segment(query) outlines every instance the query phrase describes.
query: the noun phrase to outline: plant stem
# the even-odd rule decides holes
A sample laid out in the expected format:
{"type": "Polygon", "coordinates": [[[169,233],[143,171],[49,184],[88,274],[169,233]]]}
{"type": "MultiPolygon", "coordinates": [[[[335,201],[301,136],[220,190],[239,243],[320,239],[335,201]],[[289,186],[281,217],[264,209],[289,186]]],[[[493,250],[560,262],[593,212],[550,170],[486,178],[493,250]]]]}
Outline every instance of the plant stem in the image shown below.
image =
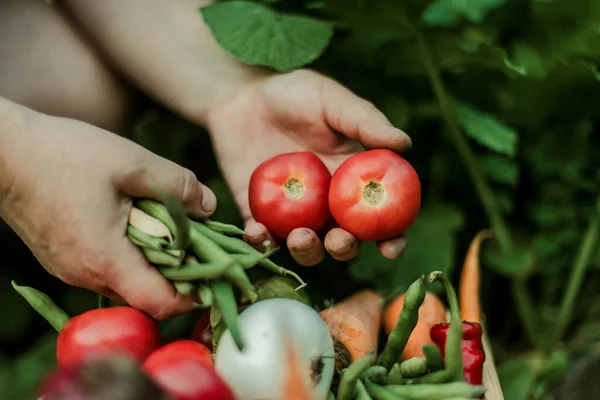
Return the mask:
{"type": "Polygon", "coordinates": [[[436,67],[433,57],[423,35],[417,31],[417,38],[421,52],[422,59],[426,68],[432,88],[439,103],[442,116],[454,143],[479,196],[497,239],[502,249],[506,251],[512,250],[513,244],[509,232],[494,196],[470,147],[460,128],[459,124],[456,118],[451,99],[446,89],[439,73],[436,67]]]}
{"type": "Polygon", "coordinates": [[[526,284],[525,278],[521,277],[517,277],[512,280],[511,288],[517,311],[517,313],[522,324],[526,335],[532,345],[539,348],[540,344],[535,326],[536,319],[535,314],[526,284]]]}
{"type": "Polygon", "coordinates": [[[570,322],[575,302],[583,280],[589,262],[595,248],[594,246],[598,239],[598,235],[600,228],[600,196],[597,200],[595,212],[589,224],[570,274],[568,285],[563,297],[556,324],[551,339],[551,345],[562,338],[566,329],[570,322]]]}

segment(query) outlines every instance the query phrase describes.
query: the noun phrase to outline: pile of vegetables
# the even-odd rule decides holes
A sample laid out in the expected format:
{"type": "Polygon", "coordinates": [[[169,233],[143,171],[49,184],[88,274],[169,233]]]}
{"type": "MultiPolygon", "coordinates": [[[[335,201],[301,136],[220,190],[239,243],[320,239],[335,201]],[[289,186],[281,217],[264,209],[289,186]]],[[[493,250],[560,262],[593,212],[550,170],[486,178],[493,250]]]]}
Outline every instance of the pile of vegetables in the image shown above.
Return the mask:
{"type": "MultiPolygon", "coordinates": [[[[170,340],[162,335],[157,322],[136,308],[99,303],[99,307],[71,318],[41,291],[13,283],[13,287],[58,331],[56,356],[60,370],[78,370],[97,359],[117,354],[135,362],[156,385],[177,400],[195,400],[211,398],[245,400],[268,399],[456,399],[479,398],[486,392],[482,379],[485,354],[478,306],[464,306],[478,303],[478,248],[484,232],[475,238],[463,272],[460,307],[455,290],[447,277],[440,270],[420,277],[404,292],[387,299],[371,289],[364,289],[318,312],[308,297],[297,292],[306,285],[297,274],[273,263],[268,257],[277,249],[265,242],[266,252],[260,252],[235,236],[245,234],[238,227],[210,220],[198,221],[189,218],[181,202],[161,191],[163,200],[135,199],[126,235],[179,292],[194,299],[197,308],[206,310],[189,337],[170,340]],[[258,264],[275,274],[261,285],[251,282],[245,271],[258,264]],[[441,282],[450,309],[449,318],[443,301],[426,288],[436,282],[441,282]],[[381,331],[387,333],[384,345],[379,345],[381,331]],[[290,274],[297,282],[281,276],[290,274]],[[462,321],[461,314],[468,315],[468,321],[462,321]]],[[[286,153],[264,162],[256,170],[250,181],[250,203],[258,219],[278,238],[284,238],[293,230],[304,225],[320,231],[331,219],[363,240],[383,240],[402,234],[414,220],[419,209],[420,185],[414,169],[401,157],[387,150],[375,149],[351,157],[332,175],[313,153],[286,153]],[[315,214],[314,225],[308,218],[315,214]]],[[[50,390],[46,384],[41,395],[50,390]]]]}

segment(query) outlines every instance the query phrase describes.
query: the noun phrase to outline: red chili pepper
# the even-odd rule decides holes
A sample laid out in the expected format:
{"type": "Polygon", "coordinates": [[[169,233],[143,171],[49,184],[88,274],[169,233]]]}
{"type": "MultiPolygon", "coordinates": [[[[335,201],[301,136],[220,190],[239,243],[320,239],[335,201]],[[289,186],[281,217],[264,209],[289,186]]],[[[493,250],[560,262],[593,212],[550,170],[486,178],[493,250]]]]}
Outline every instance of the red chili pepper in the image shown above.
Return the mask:
{"type": "MultiPolygon", "coordinates": [[[[463,365],[463,374],[466,382],[475,385],[482,385],[483,375],[483,366],[485,359],[485,354],[482,341],[482,328],[480,324],[472,322],[463,321],[462,330],[462,341],[461,345],[463,365]]],[[[430,331],[431,338],[438,348],[443,357],[445,352],[445,346],[449,328],[449,323],[440,323],[432,327],[430,331]]]]}

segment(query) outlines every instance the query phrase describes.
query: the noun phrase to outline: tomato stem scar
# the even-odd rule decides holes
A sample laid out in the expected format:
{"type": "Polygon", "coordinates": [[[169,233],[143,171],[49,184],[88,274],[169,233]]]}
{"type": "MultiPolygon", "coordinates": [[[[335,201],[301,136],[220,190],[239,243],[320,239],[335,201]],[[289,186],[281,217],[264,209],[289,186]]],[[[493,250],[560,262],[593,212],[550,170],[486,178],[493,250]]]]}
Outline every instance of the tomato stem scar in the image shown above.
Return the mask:
{"type": "Polygon", "coordinates": [[[304,192],[304,187],[302,183],[298,180],[295,178],[291,178],[286,181],[286,182],[284,186],[285,193],[289,196],[293,198],[300,198],[304,192]]]}
{"type": "Polygon", "coordinates": [[[380,183],[374,181],[370,181],[363,189],[363,196],[367,203],[374,205],[379,205],[383,202],[385,191],[380,183]]]}

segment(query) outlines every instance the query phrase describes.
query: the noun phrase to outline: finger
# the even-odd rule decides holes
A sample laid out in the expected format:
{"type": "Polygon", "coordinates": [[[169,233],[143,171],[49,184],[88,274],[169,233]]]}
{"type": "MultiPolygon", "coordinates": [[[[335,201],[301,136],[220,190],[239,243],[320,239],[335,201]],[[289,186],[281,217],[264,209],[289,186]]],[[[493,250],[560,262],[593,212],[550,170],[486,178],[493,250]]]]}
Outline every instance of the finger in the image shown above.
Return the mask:
{"type": "Polygon", "coordinates": [[[190,215],[197,218],[204,218],[209,216],[215,211],[217,204],[216,196],[208,187],[200,183],[192,171],[166,159],[145,150],[140,158],[138,165],[133,171],[118,179],[118,188],[127,195],[134,197],[150,198],[160,201],[161,197],[157,189],[163,190],[182,201],[190,215]]]}
{"type": "Polygon", "coordinates": [[[400,153],[408,151],[412,145],[410,137],[404,132],[393,126],[384,114],[371,103],[357,96],[348,89],[332,80],[327,80],[321,88],[321,95],[325,120],[332,129],[370,148],[388,148],[400,153]]]}
{"type": "Polygon", "coordinates": [[[382,241],[377,243],[378,250],[385,258],[390,259],[395,259],[399,257],[403,254],[406,249],[408,245],[408,241],[406,235],[405,234],[393,239],[382,241]]]}
{"type": "Polygon", "coordinates": [[[133,244],[125,243],[120,255],[118,265],[114,265],[108,277],[107,285],[132,307],[142,310],[157,320],[163,320],[192,310],[192,302],[177,292],[171,283],[167,280],[153,267],[148,264],[142,254],[136,250],[133,244]]]}
{"type": "Polygon", "coordinates": [[[265,241],[271,241],[271,248],[277,247],[277,243],[270,234],[265,226],[261,223],[259,223],[253,219],[249,219],[247,222],[244,231],[247,233],[243,237],[244,240],[258,250],[263,252],[266,250],[264,244],[265,241]]]}
{"type": "Polygon", "coordinates": [[[356,238],[353,235],[341,228],[332,228],[327,234],[324,241],[326,249],[333,258],[339,261],[346,261],[351,259],[358,255],[360,244],[356,238]]]}
{"type": "Polygon", "coordinates": [[[325,255],[324,247],[322,242],[312,230],[305,228],[295,228],[288,236],[287,241],[287,245],[291,255],[298,264],[305,266],[313,266],[321,262],[325,255]]]}

